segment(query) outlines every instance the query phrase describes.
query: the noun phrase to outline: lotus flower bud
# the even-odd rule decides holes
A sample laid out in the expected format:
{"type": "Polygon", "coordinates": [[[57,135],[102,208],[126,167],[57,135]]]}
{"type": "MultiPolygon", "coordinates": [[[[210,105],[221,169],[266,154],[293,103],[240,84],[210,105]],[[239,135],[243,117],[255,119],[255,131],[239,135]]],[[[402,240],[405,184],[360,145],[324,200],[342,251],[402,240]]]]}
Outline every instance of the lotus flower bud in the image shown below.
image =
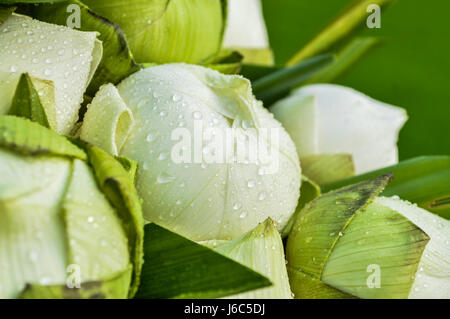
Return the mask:
{"type": "Polygon", "coordinates": [[[232,239],[250,230],[269,217],[277,222],[279,229],[285,227],[298,202],[301,173],[294,144],[281,126],[253,95],[249,81],[238,75],[225,75],[203,67],[183,64],[169,64],[148,68],[134,74],[115,87],[111,85],[103,86],[88,108],[81,131],[81,138],[118,155],[132,158],[138,162],[137,188],[144,201],[145,219],[158,223],[191,239],[198,241],[213,239],[232,239]]]}
{"type": "Polygon", "coordinates": [[[79,147],[48,129],[24,119],[8,116],[0,116],[0,221],[0,298],[125,298],[132,295],[137,288],[142,256],[143,222],[138,198],[129,175],[119,162],[102,150],[91,146],[79,147]]]}
{"type": "Polygon", "coordinates": [[[383,189],[390,177],[384,176],[327,193],[311,202],[300,212],[289,236],[287,247],[288,270],[291,286],[296,298],[398,298],[450,298],[450,222],[415,205],[395,197],[390,198],[376,197],[383,189]]]}
{"type": "Polygon", "coordinates": [[[332,154],[347,154],[352,156],[356,175],[369,171],[396,164],[398,160],[397,140],[399,132],[408,118],[405,110],[372,99],[352,89],[336,85],[319,84],[306,86],[295,91],[288,97],[276,103],[271,110],[289,133],[296,144],[300,160],[312,156],[332,154]]]}

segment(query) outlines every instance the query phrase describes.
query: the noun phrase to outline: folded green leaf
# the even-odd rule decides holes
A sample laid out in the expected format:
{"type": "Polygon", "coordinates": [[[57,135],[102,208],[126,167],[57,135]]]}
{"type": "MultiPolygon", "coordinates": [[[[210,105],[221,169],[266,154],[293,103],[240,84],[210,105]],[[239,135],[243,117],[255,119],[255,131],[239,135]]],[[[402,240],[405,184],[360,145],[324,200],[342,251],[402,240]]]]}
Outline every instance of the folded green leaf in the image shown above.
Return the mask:
{"type": "Polygon", "coordinates": [[[394,173],[394,178],[391,184],[390,183],[381,195],[388,196],[396,195],[404,199],[415,203],[419,206],[429,211],[439,215],[450,220],[450,156],[429,156],[427,157],[420,157],[402,162],[396,165],[353,177],[323,186],[323,191],[325,192],[358,182],[372,178],[381,174],[390,173],[394,173]]]}
{"type": "Polygon", "coordinates": [[[46,127],[51,128],[44,108],[41,103],[39,96],[28,74],[22,74],[19,81],[9,112],[9,115],[13,115],[26,118],[31,120],[46,127]]]}
{"type": "Polygon", "coordinates": [[[210,249],[190,241],[155,224],[147,224],[145,228],[145,261],[142,276],[141,285],[135,298],[219,298],[255,289],[270,286],[270,281],[261,275],[210,249]]]}

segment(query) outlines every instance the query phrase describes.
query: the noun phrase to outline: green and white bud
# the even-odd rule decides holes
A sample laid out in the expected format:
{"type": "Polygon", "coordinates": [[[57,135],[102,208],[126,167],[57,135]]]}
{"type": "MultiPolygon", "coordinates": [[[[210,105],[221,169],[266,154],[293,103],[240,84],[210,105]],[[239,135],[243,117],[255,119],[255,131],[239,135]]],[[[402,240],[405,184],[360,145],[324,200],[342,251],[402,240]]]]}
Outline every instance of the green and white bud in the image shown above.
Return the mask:
{"type": "Polygon", "coordinates": [[[450,298],[450,222],[410,203],[397,198],[376,197],[388,183],[390,176],[381,177],[327,193],[314,200],[300,212],[288,238],[287,249],[288,270],[291,286],[296,298],[391,298],[397,299],[416,298],[450,298]]]}
{"type": "Polygon", "coordinates": [[[48,129],[24,119],[10,116],[0,116],[0,234],[0,298],[125,298],[134,294],[137,288],[142,261],[143,222],[139,201],[130,176],[118,161],[100,149],[87,145],[78,146],[48,129]]]}
{"type": "Polygon", "coordinates": [[[12,14],[2,24],[0,21],[0,72],[0,114],[7,114],[11,105],[16,87],[22,73],[28,73],[41,98],[51,128],[61,134],[68,134],[78,119],[78,113],[83,99],[83,95],[102,57],[102,46],[95,32],[80,32],[69,28],[46,23],[22,15],[12,14]]]}

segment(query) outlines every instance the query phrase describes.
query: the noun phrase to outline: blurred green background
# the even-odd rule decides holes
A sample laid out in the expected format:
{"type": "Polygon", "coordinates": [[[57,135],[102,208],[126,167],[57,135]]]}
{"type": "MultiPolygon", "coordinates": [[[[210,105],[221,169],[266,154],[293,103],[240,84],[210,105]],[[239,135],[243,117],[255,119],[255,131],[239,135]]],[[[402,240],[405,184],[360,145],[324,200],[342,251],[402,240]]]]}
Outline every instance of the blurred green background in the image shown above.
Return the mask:
{"type": "MultiPolygon", "coordinates": [[[[361,36],[381,37],[382,43],[374,48],[333,82],[352,87],[375,98],[408,109],[409,119],[400,136],[399,149],[401,160],[422,155],[450,154],[450,0],[397,0],[381,11],[381,29],[368,29],[364,21],[357,33],[361,36]]],[[[271,44],[274,51],[277,64],[283,64],[353,2],[352,0],[262,0],[271,44]]]]}

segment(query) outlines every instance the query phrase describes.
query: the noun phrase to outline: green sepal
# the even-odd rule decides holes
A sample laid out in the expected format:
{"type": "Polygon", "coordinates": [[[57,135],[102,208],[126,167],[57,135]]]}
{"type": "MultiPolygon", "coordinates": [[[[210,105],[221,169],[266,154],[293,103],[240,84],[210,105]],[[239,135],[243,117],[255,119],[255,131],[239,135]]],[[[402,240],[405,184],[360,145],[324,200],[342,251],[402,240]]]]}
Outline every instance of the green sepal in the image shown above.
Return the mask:
{"type": "Polygon", "coordinates": [[[12,102],[11,107],[8,113],[10,115],[14,115],[20,117],[26,118],[41,125],[50,129],[50,125],[44,108],[41,102],[38,94],[33,84],[29,75],[25,73],[20,76],[20,78],[12,102]]]}
{"type": "Polygon", "coordinates": [[[1,3],[0,6],[0,24],[1,24],[7,20],[12,14],[16,9],[16,7],[12,6],[6,7],[2,7],[3,3],[1,3]]]}
{"type": "Polygon", "coordinates": [[[128,289],[132,274],[132,266],[130,265],[127,270],[115,275],[108,279],[81,283],[79,288],[74,287],[70,289],[68,285],[51,285],[45,286],[37,284],[28,284],[23,291],[20,296],[21,299],[126,299],[127,297],[128,289]]]}
{"type": "Polygon", "coordinates": [[[66,25],[68,16],[67,10],[68,4],[75,4],[80,7],[81,21],[81,26],[80,31],[96,31],[100,33],[98,39],[103,43],[103,56],[101,61],[87,90],[88,94],[93,96],[104,83],[110,83],[117,84],[122,80],[142,68],[135,62],[127,41],[124,32],[120,26],[94,12],[81,2],[76,0],[71,0],[63,3],[51,4],[45,4],[33,7],[31,13],[33,17],[39,20],[60,25],[66,25]]]}
{"type": "Polygon", "coordinates": [[[144,260],[143,255],[144,220],[142,213],[141,201],[137,194],[132,176],[123,166],[122,162],[117,161],[115,158],[99,148],[77,140],[77,144],[84,148],[88,156],[89,162],[94,169],[98,185],[116,210],[121,221],[128,238],[130,257],[134,268],[132,281],[129,294],[130,298],[134,296],[139,286],[142,266],[144,260]]]}
{"type": "Polygon", "coordinates": [[[21,118],[14,116],[4,115],[6,116],[0,116],[0,146],[5,147],[17,152],[28,155],[33,155],[44,154],[60,156],[64,156],[86,160],[87,158],[86,153],[81,149],[73,144],[65,137],[61,136],[50,130],[42,126],[27,119],[21,118]]]}
{"type": "Polygon", "coordinates": [[[356,299],[356,297],[334,288],[326,284],[322,281],[307,274],[306,274],[299,269],[295,270],[291,268],[288,263],[287,265],[291,289],[293,290],[296,299],[356,299]],[[301,287],[301,289],[294,289],[298,287],[301,287]]]}
{"type": "Polygon", "coordinates": [[[140,288],[136,296],[138,298],[196,298],[218,298],[236,294],[255,289],[270,286],[270,282],[267,278],[244,266],[212,250],[152,223],[145,226],[145,260],[140,288]]]}
{"type": "Polygon", "coordinates": [[[302,173],[309,178],[320,185],[327,184],[350,177],[355,175],[355,168],[351,154],[319,154],[315,155],[310,155],[302,157],[301,160],[302,173]]]}
{"type": "Polygon", "coordinates": [[[282,232],[282,236],[283,238],[287,237],[291,230],[293,226],[297,216],[304,207],[308,203],[321,195],[321,190],[319,186],[313,181],[306,176],[302,175],[302,179],[300,191],[300,198],[298,204],[294,213],[285,227],[282,232]]]}
{"type": "Polygon", "coordinates": [[[205,64],[205,66],[220,72],[224,74],[237,74],[241,71],[243,56],[239,52],[230,50],[222,50],[212,59],[205,64]]]}
{"type": "Polygon", "coordinates": [[[138,162],[129,158],[125,157],[115,156],[115,159],[120,162],[125,170],[129,173],[131,178],[133,182],[134,185],[137,177],[138,162]]]}

